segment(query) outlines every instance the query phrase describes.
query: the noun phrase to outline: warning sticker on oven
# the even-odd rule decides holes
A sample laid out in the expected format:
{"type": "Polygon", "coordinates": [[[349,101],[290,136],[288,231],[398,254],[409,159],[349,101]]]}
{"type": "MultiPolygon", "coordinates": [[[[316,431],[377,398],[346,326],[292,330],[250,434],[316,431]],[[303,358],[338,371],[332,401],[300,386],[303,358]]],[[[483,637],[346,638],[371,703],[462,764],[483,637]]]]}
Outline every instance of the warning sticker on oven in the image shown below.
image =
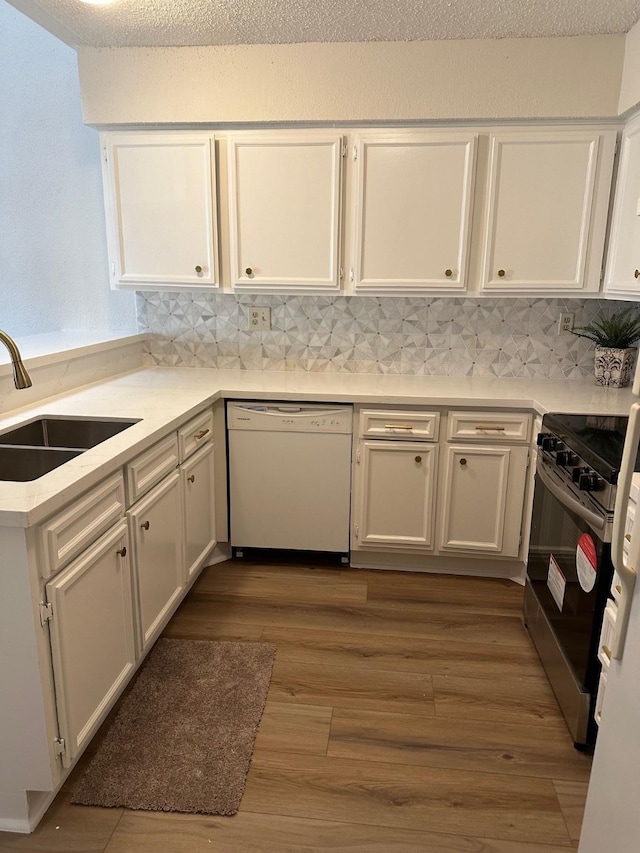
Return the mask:
{"type": "Polygon", "coordinates": [[[547,584],[553,598],[560,611],[562,611],[563,607],[566,585],[566,579],[552,554],[550,558],[548,571],[547,584]]]}
{"type": "Polygon", "coordinates": [[[576,552],[576,564],[577,574],[580,585],[585,592],[591,592],[595,584],[597,573],[597,558],[595,542],[591,536],[585,533],[580,536],[576,552]]]}

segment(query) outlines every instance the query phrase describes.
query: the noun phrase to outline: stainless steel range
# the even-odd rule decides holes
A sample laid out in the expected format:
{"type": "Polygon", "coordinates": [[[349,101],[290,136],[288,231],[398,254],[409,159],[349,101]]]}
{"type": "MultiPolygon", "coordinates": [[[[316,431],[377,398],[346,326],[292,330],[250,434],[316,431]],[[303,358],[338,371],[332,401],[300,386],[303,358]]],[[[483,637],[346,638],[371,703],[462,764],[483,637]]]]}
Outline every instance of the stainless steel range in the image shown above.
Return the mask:
{"type": "Polygon", "coordinates": [[[538,437],[539,449],[536,476],[524,606],[525,621],[577,747],[584,747],[594,742],[597,732],[593,711],[600,670],[597,651],[604,610],[612,581],[611,542],[617,482],[628,418],[624,417],[550,414],[544,417],[542,431],[538,437]]]}

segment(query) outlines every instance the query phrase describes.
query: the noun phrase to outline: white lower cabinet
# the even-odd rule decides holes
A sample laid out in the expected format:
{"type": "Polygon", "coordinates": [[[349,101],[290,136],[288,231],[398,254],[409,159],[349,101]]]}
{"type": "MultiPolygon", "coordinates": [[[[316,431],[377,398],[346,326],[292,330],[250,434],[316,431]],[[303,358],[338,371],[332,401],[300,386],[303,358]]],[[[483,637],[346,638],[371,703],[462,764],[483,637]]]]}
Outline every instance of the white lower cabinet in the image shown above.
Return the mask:
{"type": "Polygon", "coordinates": [[[528,459],[528,447],[477,446],[450,446],[446,448],[441,496],[442,506],[439,548],[443,551],[460,551],[490,553],[506,557],[517,557],[519,552],[528,459]]]}
{"type": "Polygon", "coordinates": [[[185,562],[187,579],[200,567],[202,560],[215,544],[216,540],[214,488],[214,445],[210,443],[182,464],[180,474],[182,481],[184,520],[185,562]]]}
{"type": "Polygon", "coordinates": [[[369,547],[392,546],[416,549],[431,550],[434,545],[433,525],[438,447],[432,444],[402,441],[361,441],[356,454],[356,481],[354,485],[356,500],[354,531],[357,547],[369,547]]]}
{"type": "Polygon", "coordinates": [[[185,577],[183,557],[183,533],[180,480],[179,472],[175,471],[132,507],[127,513],[132,544],[134,549],[135,585],[138,607],[138,637],[142,652],[154,641],[185,586],[185,577]]]}
{"type": "Polygon", "coordinates": [[[53,667],[63,766],[68,767],[97,730],[110,706],[128,677],[136,662],[130,554],[127,526],[123,519],[45,586],[48,607],[42,608],[42,620],[49,620],[53,667]]]}

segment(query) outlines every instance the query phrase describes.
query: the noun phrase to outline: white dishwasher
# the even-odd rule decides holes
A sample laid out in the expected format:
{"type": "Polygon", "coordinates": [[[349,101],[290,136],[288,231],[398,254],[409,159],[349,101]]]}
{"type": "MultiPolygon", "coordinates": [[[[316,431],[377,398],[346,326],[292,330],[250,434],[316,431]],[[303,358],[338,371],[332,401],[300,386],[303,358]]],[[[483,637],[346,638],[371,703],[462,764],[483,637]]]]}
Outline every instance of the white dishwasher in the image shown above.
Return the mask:
{"type": "Polygon", "coordinates": [[[287,549],[347,553],[349,549],[352,429],[353,414],[351,406],[307,404],[227,402],[231,545],[236,549],[250,548],[287,549]]]}

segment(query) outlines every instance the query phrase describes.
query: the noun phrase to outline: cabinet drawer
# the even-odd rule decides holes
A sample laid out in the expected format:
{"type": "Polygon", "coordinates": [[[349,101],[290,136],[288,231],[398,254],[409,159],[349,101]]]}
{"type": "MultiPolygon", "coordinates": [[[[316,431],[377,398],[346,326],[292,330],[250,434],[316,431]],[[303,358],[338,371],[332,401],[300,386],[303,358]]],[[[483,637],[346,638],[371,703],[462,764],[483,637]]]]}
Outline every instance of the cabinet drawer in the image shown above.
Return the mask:
{"type": "Polygon", "coordinates": [[[448,428],[447,432],[448,440],[465,440],[483,442],[528,442],[529,438],[532,416],[525,413],[501,413],[477,411],[465,411],[461,412],[450,412],[448,416],[448,428]]]}
{"type": "Polygon", "coordinates": [[[39,538],[42,555],[42,562],[41,576],[49,578],[85,549],[124,515],[125,503],[124,480],[120,471],[76,501],[72,505],[51,518],[39,528],[39,538]]]}
{"type": "Polygon", "coordinates": [[[436,412],[377,411],[365,411],[360,413],[360,433],[360,437],[432,441],[438,440],[440,414],[436,412]]]}
{"type": "Polygon", "coordinates": [[[200,447],[212,440],[213,434],[213,414],[211,409],[207,409],[191,420],[184,426],[178,430],[178,438],[180,458],[181,463],[200,447]]]}
{"type": "Polygon", "coordinates": [[[178,451],[178,441],[177,434],[173,433],[128,464],[126,470],[128,501],[131,504],[177,467],[179,462],[178,451]]]}

